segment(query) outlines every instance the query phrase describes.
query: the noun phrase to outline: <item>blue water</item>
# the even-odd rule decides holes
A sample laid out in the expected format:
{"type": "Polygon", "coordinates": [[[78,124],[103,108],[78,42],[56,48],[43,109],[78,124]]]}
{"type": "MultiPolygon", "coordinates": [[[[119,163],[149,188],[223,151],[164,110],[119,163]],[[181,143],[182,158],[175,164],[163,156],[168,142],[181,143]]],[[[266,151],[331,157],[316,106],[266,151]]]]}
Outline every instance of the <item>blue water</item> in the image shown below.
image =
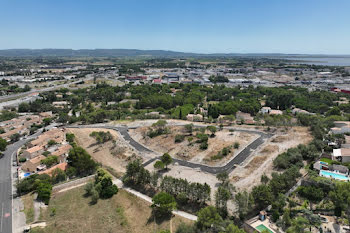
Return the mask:
{"type": "Polygon", "coordinates": [[[336,173],[331,172],[323,170],[321,170],[320,173],[320,175],[322,175],[326,177],[332,178],[340,180],[349,180],[349,178],[347,176],[336,173]]]}
{"type": "Polygon", "coordinates": [[[339,57],[308,57],[304,56],[306,57],[293,57],[283,58],[289,60],[293,60],[298,61],[293,63],[305,64],[309,64],[331,66],[350,66],[350,58],[349,56],[339,57]]]}
{"type": "Polygon", "coordinates": [[[30,176],[31,173],[26,173],[25,172],[24,177],[26,177],[30,176]]]}

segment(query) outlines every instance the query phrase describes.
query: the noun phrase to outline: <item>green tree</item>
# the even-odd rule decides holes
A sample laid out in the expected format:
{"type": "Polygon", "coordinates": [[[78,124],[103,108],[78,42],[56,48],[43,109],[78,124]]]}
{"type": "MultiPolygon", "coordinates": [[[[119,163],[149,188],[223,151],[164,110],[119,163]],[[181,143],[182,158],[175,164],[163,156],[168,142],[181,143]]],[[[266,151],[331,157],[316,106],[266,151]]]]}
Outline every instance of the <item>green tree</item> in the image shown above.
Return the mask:
{"type": "Polygon", "coordinates": [[[198,213],[198,218],[196,224],[198,229],[202,231],[206,231],[212,227],[219,225],[223,222],[223,219],[222,218],[215,207],[211,206],[207,206],[209,207],[202,208],[198,213]]]}
{"type": "Polygon", "coordinates": [[[175,209],[176,207],[176,203],[175,198],[171,195],[165,192],[161,192],[157,194],[152,198],[152,203],[153,203],[151,207],[154,209],[156,214],[160,216],[163,216],[171,214],[171,211],[175,209]]]}
{"type": "Polygon", "coordinates": [[[215,137],[215,132],[216,134],[217,128],[214,126],[207,126],[207,128],[211,133],[211,137],[215,137]]]}
{"type": "Polygon", "coordinates": [[[188,134],[192,135],[193,129],[193,124],[188,124],[184,126],[187,133],[190,133],[188,134]]]}
{"type": "Polygon", "coordinates": [[[171,156],[167,153],[164,153],[161,158],[161,162],[165,165],[166,169],[168,169],[168,165],[169,165],[171,164],[173,160],[171,156]]]}
{"type": "Polygon", "coordinates": [[[154,163],[154,168],[158,170],[160,170],[164,169],[165,166],[163,162],[159,160],[154,163]]]}
{"type": "Polygon", "coordinates": [[[0,139],[0,151],[5,151],[7,146],[7,141],[5,139],[1,138],[0,139]]]}
{"type": "Polygon", "coordinates": [[[42,181],[40,181],[38,185],[36,190],[38,195],[37,198],[45,203],[46,205],[49,204],[50,199],[52,190],[52,185],[50,183],[42,181]]]}
{"type": "Polygon", "coordinates": [[[273,196],[269,186],[262,184],[261,185],[255,186],[252,191],[252,195],[254,199],[255,204],[257,205],[260,210],[268,206],[272,202],[273,198],[273,196]]]}
{"type": "Polygon", "coordinates": [[[68,160],[68,164],[76,169],[76,174],[79,176],[83,176],[87,175],[92,174],[95,172],[97,165],[92,159],[90,155],[81,147],[72,147],[74,148],[70,150],[67,160],[68,160]]]}
{"type": "Polygon", "coordinates": [[[227,182],[229,177],[227,172],[221,172],[223,173],[218,173],[216,176],[217,179],[222,182],[222,184],[226,183],[227,182]]]}
{"type": "Polygon", "coordinates": [[[118,192],[118,189],[116,185],[114,183],[113,185],[112,177],[107,171],[102,168],[99,168],[95,177],[95,187],[98,192],[100,197],[103,198],[110,198],[118,192]]]}

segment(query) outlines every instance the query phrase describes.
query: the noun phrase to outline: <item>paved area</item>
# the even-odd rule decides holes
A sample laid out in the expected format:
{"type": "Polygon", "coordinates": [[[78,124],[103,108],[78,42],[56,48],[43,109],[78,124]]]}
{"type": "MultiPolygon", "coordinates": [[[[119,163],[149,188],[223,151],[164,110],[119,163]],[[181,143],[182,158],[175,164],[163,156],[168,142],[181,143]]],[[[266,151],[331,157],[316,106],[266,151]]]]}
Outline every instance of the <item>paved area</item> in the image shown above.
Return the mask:
{"type": "MultiPolygon", "coordinates": [[[[270,138],[274,134],[268,134],[260,131],[240,129],[235,128],[231,127],[224,127],[228,129],[233,129],[236,131],[258,134],[260,136],[242,150],[232,159],[228,163],[223,166],[219,167],[209,166],[186,161],[173,158],[173,161],[179,165],[201,170],[212,174],[216,174],[224,172],[231,172],[235,167],[235,166],[240,164],[258,147],[264,143],[266,139],[270,138]]],[[[76,128],[104,128],[108,129],[117,130],[127,142],[137,150],[142,153],[156,153],[133,139],[128,132],[129,127],[117,127],[111,126],[104,124],[100,124],[96,125],[85,125],[71,126],[67,127],[76,128]]],[[[142,165],[146,166],[156,160],[160,158],[160,156],[156,157],[147,161],[142,165]]],[[[204,127],[206,126],[200,125],[194,125],[197,127],[204,127]]]]}

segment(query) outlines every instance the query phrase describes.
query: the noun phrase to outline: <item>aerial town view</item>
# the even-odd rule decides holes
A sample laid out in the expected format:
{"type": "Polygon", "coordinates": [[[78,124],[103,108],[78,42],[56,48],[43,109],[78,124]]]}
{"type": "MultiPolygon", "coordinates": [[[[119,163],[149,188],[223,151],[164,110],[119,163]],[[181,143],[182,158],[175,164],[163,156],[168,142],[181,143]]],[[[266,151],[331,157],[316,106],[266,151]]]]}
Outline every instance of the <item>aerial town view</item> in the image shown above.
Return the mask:
{"type": "Polygon", "coordinates": [[[158,0],[102,1],[84,0],[38,1],[2,0],[0,4],[0,131],[0,233],[299,233],[350,233],[350,2],[346,0],[275,1],[244,0],[162,1],[158,0]]]}

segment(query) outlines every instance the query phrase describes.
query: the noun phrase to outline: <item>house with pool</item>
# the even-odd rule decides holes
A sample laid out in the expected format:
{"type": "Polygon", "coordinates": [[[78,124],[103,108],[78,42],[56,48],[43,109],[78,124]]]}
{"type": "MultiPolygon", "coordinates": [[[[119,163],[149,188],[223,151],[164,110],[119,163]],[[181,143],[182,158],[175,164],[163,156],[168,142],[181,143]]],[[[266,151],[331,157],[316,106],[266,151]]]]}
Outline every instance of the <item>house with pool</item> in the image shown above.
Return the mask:
{"type": "Polygon", "coordinates": [[[346,166],[334,164],[329,165],[327,162],[319,161],[318,161],[312,165],[314,169],[319,171],[319,174],[320,176],[329,178],[344,181],[348,181],[350,180],[349,175],[349,170],[346,166]]]}
{"type": "Polygon", "coordinates": [[[267,214],[266,211],[260,211],[259,215],[253,218],[248,220],[243,224],[243,228],[246,232],[251,233],[261,232],[266,231],[270,233],[279,233],[284,232],[278,228],[270,219],[267,214]]]}

